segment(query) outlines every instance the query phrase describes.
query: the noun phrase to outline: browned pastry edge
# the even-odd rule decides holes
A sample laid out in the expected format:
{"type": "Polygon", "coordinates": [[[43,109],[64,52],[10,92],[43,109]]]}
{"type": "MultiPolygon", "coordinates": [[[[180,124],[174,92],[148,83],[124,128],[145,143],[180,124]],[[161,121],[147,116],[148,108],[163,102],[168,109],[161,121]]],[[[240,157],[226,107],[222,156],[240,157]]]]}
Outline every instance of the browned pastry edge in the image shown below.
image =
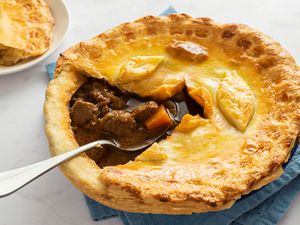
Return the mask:
{"type": "MultiPolygon", "coordinates": [[[[93,59],[101,59],[101,54],[107,49],[113,48],[114,45],[121,44],[144,35],[160,35],[166,33],[176,36],[185,35],[193,35],[197,38],[213,40],[217,46],[221,46],[232,62],[237,65],[254,67],[263,76],[263,88],[267,91],[272,102],[272,114],[268,114],[257,135],[257,139],[250,143],[253,153],[262,154],[263,150],[273,153],[260,162],[260,170],[246,183],[235,186],[221,198],[205,192],[195,198],[183,196],[174,202],[170,196],[153,195],[140,185],[132,185],[121,180],[99,179],[99,174],[103,173],[95,163],[84,154],[78,156],[61,166],[62,170],[75,186],[92,198],[108,206],[122,210],[133,212],[146,212],[172,214],[189,214],[193,212],[204,212],[224,209],[229,207],[243,195],[263,186],[278,178],[282,172],[282,165],[289,157],[291,149],[299,132],[300,122],[300,109],[299,105],[300,95],[299,85],[300,73],[298,68],[293,59],[280,44],[269,37],[245,25],[235,24],[219,24],[207,18],[193,18],[183,14],[173,14],[166,17],[147,16],[133,22],[122,24],[88,41],[77,44],[64,52],[58,60],[55,79],[51,81],[47,90],[45,106],[46,130],[52,154],[56,155],[78,146],[72,132],[68,108],[69,99],[86,79],[77,71],[83,69],[82,65],[93,59]]],[[[87,74],[97,77],[103,77],[97,71],[83,70],[87,74]]]]}

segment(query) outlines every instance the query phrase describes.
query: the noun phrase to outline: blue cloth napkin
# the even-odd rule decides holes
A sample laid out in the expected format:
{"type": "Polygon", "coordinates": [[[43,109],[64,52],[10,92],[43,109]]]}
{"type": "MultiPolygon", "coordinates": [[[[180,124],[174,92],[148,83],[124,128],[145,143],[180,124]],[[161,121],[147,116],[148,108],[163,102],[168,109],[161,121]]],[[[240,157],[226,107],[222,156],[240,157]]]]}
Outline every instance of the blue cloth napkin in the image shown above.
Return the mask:
{"type": "MultiPolygon", "coordinates": [[[[163,215],[151,214],[129,213],[112,209],[105,206],[85,196],[86,201],[92,218],[96,221],[115,216],[119,216],[125,225],[202,225],[272,225],[276,224],[287,210],[290,204],[299,191],[300,189],[300,148],[297,143],[296,143],[292,151],[290,159],[284,166],[284,173],[280,178],[264,187],[245,196],[244,196],[239,200],[229,209],[217,212],[203,213],[188,215],[163,215]]],[[[46,66],[50,81],[53,77],[55,68],[55,62],[46,66]]],[[[177,12],[171,7],[170,7],[161,14],[166,15],[177,12]]]]}

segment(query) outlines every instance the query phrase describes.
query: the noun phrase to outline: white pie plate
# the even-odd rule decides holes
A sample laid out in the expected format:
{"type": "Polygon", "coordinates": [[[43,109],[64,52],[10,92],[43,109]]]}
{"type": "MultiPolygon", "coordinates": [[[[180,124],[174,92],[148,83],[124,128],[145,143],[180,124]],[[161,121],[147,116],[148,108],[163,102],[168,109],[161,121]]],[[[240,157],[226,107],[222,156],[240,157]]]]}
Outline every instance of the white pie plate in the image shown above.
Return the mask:
{"type": "Polygon", "coordinates": [[[43,60],[49,56],[61,45],[67,34],[69,28],[69,24],[70,20],[68,8],[63,0],[45,0],[48,4],[50,7],[53,16],[55,21],[55,25],[53,30],[52,33],[52,37],[50,45],[50,47],[47,52],[42,55],[30,60],[21,62],[11,66],[0,66],[0,75],[5,75],[15,73],[29,68],[35,65],[43,60]]]}

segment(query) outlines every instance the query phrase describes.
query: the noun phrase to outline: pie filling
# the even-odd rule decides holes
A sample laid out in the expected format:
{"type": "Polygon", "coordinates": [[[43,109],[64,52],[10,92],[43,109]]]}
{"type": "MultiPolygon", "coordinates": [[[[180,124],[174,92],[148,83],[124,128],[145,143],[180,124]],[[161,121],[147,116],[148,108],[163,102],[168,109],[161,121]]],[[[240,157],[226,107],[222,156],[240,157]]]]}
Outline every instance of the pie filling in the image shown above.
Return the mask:
{"type": "MultiPolygon", "coordinates": [[[[186,90],[184,89],[178,94],[169,99],[162,101],[155,101],[149,98],[142,98],[131,93],[122,91],[110,85],[103,79],[88,78],[87,82],[84,83],[72,97],[70,104],[70,115],[72,123],[72,127],[76,140],[80,146],[100,139],[115,139],[124,147],[139,145],[144,143],[148,140],[159,136],[164,130],[168,129],[167,133],[161,138],[164,138],[169,135],[185,114],[198,115],[203,115],[202,107],[190,97],[188,95],[186,90]]],[[[133,152],[128,152],[107,146],[101,146],[88,151],[87,155],[96,162],[99,167],[114,165],[124,164],[134,159],[146,149],[133,152]]]]}

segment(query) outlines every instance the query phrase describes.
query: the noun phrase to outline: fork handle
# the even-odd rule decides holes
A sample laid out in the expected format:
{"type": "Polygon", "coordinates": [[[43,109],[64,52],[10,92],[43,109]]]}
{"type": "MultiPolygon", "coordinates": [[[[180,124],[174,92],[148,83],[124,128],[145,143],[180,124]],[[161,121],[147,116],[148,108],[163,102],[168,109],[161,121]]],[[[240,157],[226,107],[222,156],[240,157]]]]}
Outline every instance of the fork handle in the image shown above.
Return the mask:
{"type": "Polygon", "coordinates": [[[105,140],[100,140],[93,142],[67,152],[60,155],[55,156],[46,160],[35,163],[28,166],[23,167],[3,172],[0,173],[0,198],[5,197],[13,193],[37,178],[42,175],[49,171],[55,167],[77,155],[90,149],[105,144],[112,144],[112,142],[105,140]]]}

